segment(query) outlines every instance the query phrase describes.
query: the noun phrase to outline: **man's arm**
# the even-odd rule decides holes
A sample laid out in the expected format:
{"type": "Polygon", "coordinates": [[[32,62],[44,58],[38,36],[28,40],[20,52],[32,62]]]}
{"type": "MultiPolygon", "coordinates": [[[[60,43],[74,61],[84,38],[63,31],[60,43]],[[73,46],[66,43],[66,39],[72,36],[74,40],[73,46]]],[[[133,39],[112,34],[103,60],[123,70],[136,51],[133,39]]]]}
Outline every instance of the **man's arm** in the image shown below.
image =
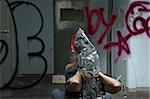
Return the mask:
{"type": "Polygon", "coordinates": [[[69,64],[65,67],[66,73],[66,78],[69,78],[67,79],[66,83],[66,87],[67,91],[72,92],[79,92],[81,90],[82,84],[82,80],[81,75],[78,70],[76,71],[77,70],[72,68],[76,68],[77,64],[78,63],[74,62],[69,64]],[[76,73],[74,75],[70,77],[70,75],[71,75],[73,74],[69,74],[70,70],[68,71],[67,72],[67,68],[73,69],[70,71],[74,70],[72,71],[76,73]],[[68,77],[67,76],[68,74],[68,77]]]}
{"type": "Polygon", "coordinates": [[[117,80],[108,76],[104,75],[103,73],[99,72],[98,75],[99,73],[100,79],[104,85],[104,89],[105,91],[113,94],[119,92],[121,89],[121,83],[117,80]]]}
{"type": "Polygon", "coordinates": [[[76,73],[76,74],[69,79],[68,79],[66,87],[68,91],[73,92],[79,92],[81,89],[82,85],[82,81],[81,76],[78,70],[76,73]]]}

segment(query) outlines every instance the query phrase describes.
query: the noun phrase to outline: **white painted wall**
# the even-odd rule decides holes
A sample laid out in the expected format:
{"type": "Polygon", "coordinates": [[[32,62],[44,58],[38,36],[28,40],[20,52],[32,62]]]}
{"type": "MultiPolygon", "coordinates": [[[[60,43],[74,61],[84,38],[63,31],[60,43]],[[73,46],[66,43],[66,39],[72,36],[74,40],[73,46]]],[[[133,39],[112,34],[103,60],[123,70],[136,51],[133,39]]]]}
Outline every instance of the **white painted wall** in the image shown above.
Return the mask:
{"type": "Polygon", "coordinates": [[[141,35],[139,35],[131,38],[129,42],[129,47],[130,45],[131,53],[129,57],[128,55],[127,70],[127,85],[129,88],[144,87],[150,87],[150,82],[148,80],[149,76],[148,78],[148,72],[150,72],[149,67],[149,51],[150,50],[148,46],[150,43],[150,39],[146,36],[148,35],[143,34],[141,35]]]}
{"type": "MultiPolygon", "coordinates": [[[[122,54],[117,63],[112,62],[113,66],[113,76],[116,77],[120,74],[122,75],[122,77],[121,79],[125,85],[129,88],[142,88],[140,87],[146,88],[150,87],[150,76],[149,78],[150,72],[150,61],[149,63],[150,55],[150,51],[149,53],[150,47],[150,39],[145,33],[135,36],[132,36],[128,41],[128,43],[131,53],[130,55],[125,54],[122,54]]],[[[134,0],[129,1],[121,0],[114,0],[114,10],[113,10],[116,15],[117,13],[117,21],[113,28],[113,41],[117,40],[118,39],[116,34],[116,30],[119,29],[123,34],[124,35],[128,34],[128,32],[125,24],[124,17],[125,14],[131,2],[136,1],[134,0]],[[120,15],[121,13],[119,12],[123,12],[121,16],[120,15]]],[[[113,59],[113,62],[117,55],[117,50],[118,49],[114,48],[112,50],[112,61],[113,59]]],[[[148,0],[144,0],[142,1],[146,1],[148,0]]],[[[136,0],[138,1],[140,0],[136,0]]]]}
{"type": "MultiPolygon", "coordinates": [[[[150,61],[149,63],[150,56],[149,52],[150,48],[150,39],[146,34],[146,32],[145,32],[141,34],[131,38],[129,41],[129,46],[131,50],[131,54],[128,58],[127,67],[127,86],[130,88],[136,88],[143,87],[145,88],[150,87],[150,82],[149,77],[150,67],[149,69],[150,63],[149,65],[150,61]]],[[[150,16],[150,14],[146,13],[147,14],[143,14],[142,17],[146,18],[150,16]]],[[[138,0],[131,0],[130,3],[136,1],[140,1],[138,0]]],[[[136,25],[139,27],[141,27],[141,25],[139,24],[136,25]]],[[[143,1],[150,1],[148,0],[140,0],[143,1]]],[[[148,5],[147,7],[149,7],[148,5]]]]}
{"type": "MultiPolygon", "coordinates": [[[[148,82],[149,82],[148,86],[150,86],[150,77],[148,77],[150,74],[150,60],[149,62],[150,56],[150,52],[149,50],[148,53],[148,66],[147,64],[148,68],[148,75],[146,77],[148,78],[148,82]]],[[[150,43],[148,43],[148,49],[150,50],[150,43]]]]}

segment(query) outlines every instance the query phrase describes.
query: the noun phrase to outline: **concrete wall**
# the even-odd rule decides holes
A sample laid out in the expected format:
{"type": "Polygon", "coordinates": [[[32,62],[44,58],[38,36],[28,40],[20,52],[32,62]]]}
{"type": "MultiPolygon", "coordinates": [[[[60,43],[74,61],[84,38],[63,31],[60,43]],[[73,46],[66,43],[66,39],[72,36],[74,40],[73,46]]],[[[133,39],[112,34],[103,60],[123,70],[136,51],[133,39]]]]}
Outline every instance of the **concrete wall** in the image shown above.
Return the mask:
{"type": "MultiPolygon", "coordinates": [[[[23,4],[15,8],[13,14],[15,18],[16,26],[18,34],[18,50],[17,54],[15,51],[15,47],[16,46],[12,45],[12,49],[14,49],[14,53],[12,56],[13,58],[11,59],[16,59],[16,54],[20,55],[19,56],[18,61],[19,71],[17,71],[21,74],[41,74],[47,66],[47,73],[51,74],[53,71],[54,66],[53,59],[54,55],[53,57],[54,46],[53,48],[54,42],[53,43],[54,38],[53,36],[54,34],[53,9],[53,0],[43,0],[45,1],[37,0],[23,0],[26,2],[30,2],[29,7],[27,4],[23,4]],[[29,39],[27,38],[32,36],[33,36],[35,36],[33,38],[29,39]],[[38,9],[41,13],[41,17],[40,14],[38,11],[38,9]],[[29,55],[29,53],[32,53],[32,55],[29,55]]],[[[15,40],[15,38],[11,38],[14,40],[15,40]]],[[[15,62],[15,60],[12,61],[15,62]]]]}
{"type": "Polygon", "coordinates": [[[11,96],[12,90],[8,91],[5,89],[11,86],[15,89],[19,88],[15,85],[21,84],[23,85],[18,87],[23,89],[32,87],[36,85],[44,78],[46,74],[53,74],[54,72],[54,64],[53,60],[54,54],[53,56],[54,50],[54,39],[53,34],[54,36],[53,4],[53,0],[19,0],[21,1],[13,0],[4,0],[0,0],[0,8],[2,7],[4,9],[0,9],[0,30],[2,29],[4,30],[8,30],[8,32],[2,33],[0,33],[0,86],[1,90],[4,89],[2,94],[4,94],[1,96],[11,96]],[[37,76],[33,78],[35,80],[31,80],[31,84],[26,84],[26,81],[19,79],[14,79],[17,78],[21,77],[23,78],[28,76],[21,75],[20,77],[20,74],[32,74],[33,76],[37,74],[39,76],[37,76]],[[6,58],[4,58],[4,56],[6,52],[6,58]],[[3,58],[5,59],[3,61],[2,58],[3,58]]]}

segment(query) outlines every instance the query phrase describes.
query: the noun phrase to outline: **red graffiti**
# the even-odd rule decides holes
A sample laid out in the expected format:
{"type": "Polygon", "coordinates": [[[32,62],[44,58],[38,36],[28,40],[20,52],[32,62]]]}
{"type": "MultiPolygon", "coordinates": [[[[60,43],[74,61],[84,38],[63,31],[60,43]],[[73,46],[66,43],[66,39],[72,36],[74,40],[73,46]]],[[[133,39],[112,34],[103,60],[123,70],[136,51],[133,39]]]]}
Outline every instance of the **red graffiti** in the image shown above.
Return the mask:
{"type": "MultiPolygon", "coordinates": [[[[149,12],[150,14],[150,9],[147,7],[150,6],[150,2],[142,1],[134,1],[129,7],[129,8],[126,13],[125,18],[126,26],[129,33],[125,36],[123,37],[121,33],[121,31],[117,31],[118,41],[116,42],[112,42],[114,41],[107,43],[104,47],[104,49],[108,49],[113,47],[117,47],[118,48],[118,52],[117,56],[115,60],[115,62],[117,62],[119,58],[122,54],[123,50],[124,51],[128,54],[130,54],[130,50],[127,41],[133,36],[141,34],[146,33],[149,38],[150,36],[150,27],[148,23],[149,23],[150,19],[149,12]],[[145,14],[149,15],[146,17],[143,15],[145,14]]],[[[91,9],[88,7],[86,7],[85,10],[87,18],[88,30],[89,34],[94,35],[98,30],[101,24],[105,26],[106,27],[105,30],[100,37],[98,41],[98,44],[101,44],[104,39],[108,34],[110,29],[116,20],[116,16],[114,15],[113,14],[107,23],[106,20],[104,18],[104,10],[103,8],[95,9],[91,9]],[[96,17],[96,23],[97,24],[93,25],[93,20],[94,14],[96,17]]]]}
{"type": "Polygon", "coordinates": [[[117,45],[118,49],[118,55],[116,59],[115,58],[115,62],[117,62],[122,53],[123,49],[127,54],[130,54],[130,50],[127,42],[127,40],[133,35],[129,34],[128,35],[124,37],[122,36],[120,31],[117,31],[118,41],[119,42],[111,42],[105,45],[104,48],[107,49],[112,47],[116,47],[117,45]]]}
{"type": "Polygon", "coordinates": [[[94,35],[98,30],[101,24],[105,26],[106,27],[105,30],[100,37],[98,41],[98,44],[101,44],[104,39],[109,32],[110,29],[114,23],[116,19],[116,16],[114,15],[111,16],[110,20],[106,22],[106,20],[104,18],[104,9],[102,8],[96,9],[92,9],[88,7],[85,7],[85,10],[87,18],[88,30],[89,34],[94,35]],[[95,14],[96,18],[96,23],[97,24],[93,25],[92,21],[93,23],[93,18],[95,14]]]}
{"type": "Polygon", "coordinates": [[[150,13],[150,9],[149,9],[145,6],[150,6],[150,2],[142,1],[137,1],[132,3],[127,11],[126,15],[125,16],[126,25],[129,32],[130,33],[134,35],[142,34],[142,33],[146,32],[147,36],[150,37],[150,27],[148,25],[149,20],[150,22],[150,17],[149,15],[147,19],[146,20],[143,16],[142,18],[142,14],[146,13],[148,15],[150,13]],[[140,22],[142,26],[139,28],[138,27],[137,23],[140,22]],[[132,21],[131,19],[132,17],[132,21]]]}
{"type": "Polygon", "coordinates": [[[125,18],[128,31],[129,31],[129,34],[124,37],[122,36],[120,31],[117,31],[118,41],[119,42],[111,42],[105,45],[104,48],[107,49],[112,47],[116,47],[117,45],[118,49],[118,55],[116,59],[115,58],[115,62],[117,62],[122,53],[123,49],[127,54],[130,54],[130,50],[127,42],[129,39],[131,37],[135,35],[141,34],[145,32],[146,32],[147,36],[150,37],[150,27],[148,25],[148,21],[149,23],[150,19],[149,15],[147,19],[144,18],[144,17],[137,15],[139,16],[134,16],[133,19],[130,24],[132,26],[129,26],[129,18],[130,20],[129,16],[131,16],[130,14],[134,15],[135,14],[134,12],[134,8],[138,7],[136,6],[140,7],[138,6],[142,7],[138,9],[139,13],[140,11],[142,15],[143,14],[147,12],[150,12],[150,9],[147,9],[146,6],[143,5],[146,4],[150,5],[150,2],[138,1],[136,2],[134,2],[132,3],[127,11],[125,18]],[[138,22],[142,23],[141,24],[141,26],[139,29],[137,23],[138,22]]]}

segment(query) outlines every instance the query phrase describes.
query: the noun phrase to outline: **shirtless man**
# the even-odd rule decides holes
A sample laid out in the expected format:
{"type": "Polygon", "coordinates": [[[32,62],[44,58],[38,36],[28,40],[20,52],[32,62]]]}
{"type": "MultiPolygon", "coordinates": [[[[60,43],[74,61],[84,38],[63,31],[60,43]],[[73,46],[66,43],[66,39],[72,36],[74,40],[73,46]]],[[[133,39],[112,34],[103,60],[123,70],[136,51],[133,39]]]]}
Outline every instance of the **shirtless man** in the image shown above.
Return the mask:
{"type": "Polygon", "coordinates": [[[73,97],[78,95],[82,88],[85,83],[89,81],[87,75],[84,75],[84,72],[82,73],[79,68],[81,68],[82,71],[83,69],[83,67],[87,68],[91,68],[89,70],[85,70],[85,71],[89,71],[93,73],[94,71],[94,75],[96,74],[98,78],[101,83],[98,89],[99,89],[102,91],[107,92],[113,94],[119,92],[121,89],[121,83],[117,80],[102,73],[99,69],[99,56],[94,46],[87,37],[84,33],[84,32],[80,27],[77,32],[73,34],[72,38],[71,47],[72,52],[73,56],[73,61],[65,66],[65,70],[66,84],[66,90],[68,94],[73,97]],[[96,72],[95,70],[94,68],[96,68],[96,72]],[[79,56],[78,58],[76,57],[79,56]],[[84,66],[79,66],[82,65],[84,66]],[[80,62],[81,61],[83,62],[80,62]],[[87,63],[88,62],[90,63],[87,63]]]}
{"type": "MultiPolygon", "coordinates": [[[[83,77],[78,70],[77,65],[78,65],[77,60],[75,56],[75,54],[72,56],[74,57],[74,61],[73,62],[66,65],[65,70],[65,74],[67,82],[66,87],[67,92],[73,93],[71,94],[72,96],[72,97],[76,96],[78,96],[77,93],[78,95],[82,87],[83,81],[85,79],[87,79],[83,77]],[[72,94],[73,94],[75,93],[75,95],[74,96],[72,94]]],[[[121,82],[120,82],[117,80],[102,73],[103,72],[98,71],[99,78],[103,85],[103,89],[100,90],[103,91],[113,94],[119,92],[121,89],[121,82]]]]}

